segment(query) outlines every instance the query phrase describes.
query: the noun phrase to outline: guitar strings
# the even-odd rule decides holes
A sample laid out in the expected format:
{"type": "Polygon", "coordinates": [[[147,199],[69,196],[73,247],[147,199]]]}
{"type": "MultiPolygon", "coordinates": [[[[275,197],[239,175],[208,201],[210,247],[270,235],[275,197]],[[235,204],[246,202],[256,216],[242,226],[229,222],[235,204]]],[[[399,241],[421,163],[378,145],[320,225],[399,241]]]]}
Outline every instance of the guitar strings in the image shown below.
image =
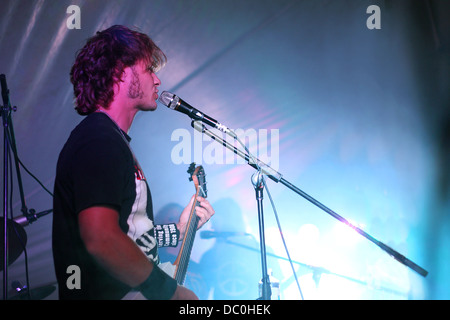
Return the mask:
{"type": "Polygon", "coordinates": [[[198,216],[196,216],[194,212],[194,216],[192,218],[194,223],[189,224],[189,228],[186,233],[186,237],[189,237],[189,241],[185,241],[185,246],[186,250],[183,250],[180,260],[178,268],[179,272],[177,272],[177,281],[181,284],[183,284],[186,271],[187,271],[188,263],[189,263],[191,250],[193,246],[193,242],[194,240],[193,235],[198,224],[198,216]]]}
{"type": "Polygon", "coordinates": [[[198,206],[197,198],[200,193],[204,197],[206,197],[206,192],[201,184],[199,186],[195,198],[188,225],[188,229],[186,230],[185,239],[182,250],[175,278],[180,285],[182,285],[184,281],[186,274],[194,241],[194,236],[198,228],[198,224],[200,219],[196,214],[194,209],[198,206]]]}
{"type": "MultiPolygon", "coordinates": [[[[176,279],[179,284],[183,284],[186,271],[187,271],[188,263],[190,259],[190,256],[193,245],[194,238],[193,235],[195,233],[198,226],[199,217],[195,213],[195,207],[197,202],[195,198],[195,202],[191,214],[190,222],[188,225],[188,230],[186,230],[184,246],[183,250],[181,254],[177,272],[176,279]]],[[[196,197],[197,199],[198,194],[197,192],[196,197]]]]}
{"type": "Polygon", "coordinates": [[[177,274],[177,281],[181,284],[183,284],[187,269],[190,258],[190,253],[192,248],[193,240],[192,240],[188,243],[187,244],[187,249],[185,252],[184,251],[180,260],[179,269],[180,270],[177,274]]]}

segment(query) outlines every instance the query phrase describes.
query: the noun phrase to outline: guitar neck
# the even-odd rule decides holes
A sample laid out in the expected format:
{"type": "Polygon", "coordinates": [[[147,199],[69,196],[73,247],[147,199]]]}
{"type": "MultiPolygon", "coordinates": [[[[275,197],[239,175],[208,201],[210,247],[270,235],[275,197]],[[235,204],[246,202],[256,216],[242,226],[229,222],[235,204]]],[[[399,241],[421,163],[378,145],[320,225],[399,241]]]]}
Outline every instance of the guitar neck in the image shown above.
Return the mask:
{"type": "Polygon", "coordinates": [[[186,235],[183,241],[183,244],[180,250],[176,272],[174,277],[178,284],[183,285],[185,280],[186,275],[192,250],[196,233],[197,228],[199,219],[195,213],[194,215],[193,220],[189,227],[189,230],[187,230],[186,235]]]}
{"type": "Polygon", "coordinates": [[[185,235],[181,246],[180,251],[174,264],[175,266],[175,270],[174,277],[179,285],[183,285],[186,275],[194,241],[198,227],[199,222],[199,218],[195,212],[195,208],[199,205],[197,200],[199,196],[206,198],[207,194],[205,177],[205,173],[202,166],[195,167],[195,163],[192,163],[189,168],[188,172],[191,176],[190,180],[194,182],[196,190],[193,207],[192,206],[187,224],[185,235]]]}
{"type": "MultiPolygon", "coordinates": [[[[189,219],[186,231],[179,254],[176,260],[175,265],[177,266],[174,278],[176,279],[178,284],[183,285],[186,275],[193,246],[196,234],[198,228],[199,218],[195,213],[195,208],[197,205],[197,196],[202,193],[200,188],[195,197],[194,204],[191,210],[189,219]]],[[[205,196],[204,193],[200,195],[205,196]]]]}

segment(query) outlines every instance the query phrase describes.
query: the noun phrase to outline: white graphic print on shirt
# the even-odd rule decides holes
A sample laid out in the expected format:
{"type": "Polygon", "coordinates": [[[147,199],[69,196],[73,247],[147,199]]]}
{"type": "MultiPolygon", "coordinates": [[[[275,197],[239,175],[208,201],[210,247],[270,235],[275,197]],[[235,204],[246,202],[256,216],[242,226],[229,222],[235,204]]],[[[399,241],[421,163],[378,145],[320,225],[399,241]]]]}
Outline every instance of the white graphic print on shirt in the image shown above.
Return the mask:
{"type": "Polygon", "coordinates": [[[146,181],[142,172],[138,166],[136,166],[135,177],[136,197],[132,207],[132,210],[127,220],[128,226],[129,226],[128,235],[131,239],[135,241],[140,248],[147,256],[151,260],[157,262],[158,258],[157,255],[156,240],[154,236],[152,236],[154,227],[153,221],[149,219],[147,212],[148,199],[147,194],[147,189],[148,187],[146,181]]]}

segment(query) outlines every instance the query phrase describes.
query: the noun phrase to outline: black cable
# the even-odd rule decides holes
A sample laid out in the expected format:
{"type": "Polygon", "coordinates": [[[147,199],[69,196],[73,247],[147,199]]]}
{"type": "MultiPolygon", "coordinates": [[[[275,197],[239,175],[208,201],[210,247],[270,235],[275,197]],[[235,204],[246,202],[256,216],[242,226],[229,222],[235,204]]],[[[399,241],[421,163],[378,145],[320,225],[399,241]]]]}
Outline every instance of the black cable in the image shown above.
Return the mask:
{"type": "Polygon", "coordinates": [[[53,193],[46,188],[41,181],[30,172],[17,155],[17,156],[18,161],[22,167],[37,183],[52,197],[53,197],[53,193]]]}
{"type": "Polygon", "coordinates": [[[294,275],[299,292],[302,300],[304,300],[303,294],[294,268],[292,260],[289,253],[281,227],[280,220],[279,222],[278,214],[276,210],[275,205],[272,198],[267,186],[267,185],[264,179],[263,178],[263,183],[267,191],[267,193],[269,197],[276,220],[280,234],[286,253],[294,275]]]}
{"type": "Polygon", "coordinates": [[[300,295],[302,300],[304,300],[303,294],[294,268],[293,263],[288,250],[282,230],[277,211],[274,203],[271,196],[264,178],[264,175],[261,168],[255,158],[250,152],[249,150],[243,142],[238,138],[236,134],[234,134],[235,139],[241,144],[247,153],[250,159],[250,160],[254,162],[257,168],[258,173],[263,176],[262,181],[264,186],[267,191],[276,220],[280,235],[289,261],[293,272],[300,295]]]}
{"type": "MultiPolygon", "coordinates": [[[[14,221],[13,208],[12,204],[13,198],[13,189],[14,181],[12,171],[10,174],[10,200],[9,202],[10,208],[11,224],[16,236],[19,241],[24,253],[25,268],[26,288],[26,293],[28,297],[29,301],[30,300],[32,299],[29,281],[28,254],[27,253],[26,245],[23,240],[17,229],[16,224],[14,221]]],[[[11,169],[12,167],[12,162],[11,155],[9,152],[9,163],[11,169]]],[[[9,142],[9,137],[8,140],[9,142]]]]}

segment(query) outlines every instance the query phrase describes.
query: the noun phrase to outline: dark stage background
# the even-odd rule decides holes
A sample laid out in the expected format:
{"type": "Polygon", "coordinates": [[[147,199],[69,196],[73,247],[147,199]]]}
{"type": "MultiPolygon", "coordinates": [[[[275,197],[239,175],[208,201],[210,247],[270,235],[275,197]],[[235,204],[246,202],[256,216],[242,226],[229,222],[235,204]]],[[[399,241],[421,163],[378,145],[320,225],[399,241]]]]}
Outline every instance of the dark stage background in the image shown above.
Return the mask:
{"type": "MultiPolygon", "coordinates": [[[[225,1],[139,0],[77,0],[0,0],[0,73],[6,75],[12,104],[17,107],[13,119],[19,155],[24,165],[52,191],[58,154],[71,130],[81,119],[73,109],[73,96],[69,75],[76,51],[98,30],[117,24],[135,26],[152,37],[168,56],[168,65],[158,73],[162,81],[161,90],[170,91],[231,128],[245,132],[247,144],[256,155],[282,173],[284,178],[373,236],[429,271],[426,279],[393,259],[378,247],[279,183],[267,181],[305,299],[450,299],[450,210],[449,19],[449,1],[312,0],[306,1],[229,0],[225,1]],[[379,17],[367,8],[372,5],[379,7],[379,17]]],[[[231,156],[218,144],[194,132],[187,117],[160,105],[155,112],[138,115],[131,130],[132,144],[151,186],[157,216],[177,213],[195,190],[186,173],[191,160],[203,165],[207,173],[209,199],[216,209],[216,217],[202,229],[220,232],[245,232],[250,235],[218,239],[197,239],[192,258],[190,284],[203,299],[254,299],[258,297],[259,255],[250,248],[258,248],[259,237],[257,208],[251,177],[253,169],[231,156]]],[[[56,285],[51,252],[52,217],[50,213],[26,227],[28,272],[31,289],[56,285]]],[[[265,232],[268,251],[284,259],[269,257],[268,265],[281,282],[281,299],[299,299],[300,295],[284,250],[272,208],[265,193],[265,232]]],[[[40,212],[52,208],[52,197],[22,169],[23,186],[28,207],[40,212]]],[[[14,280],[26,284],[25,254],[8,267],[8,288],[14,280]]],[[[14,174],[12,215],[21,216],[17,179],[14,174]]],[[[58,299],[55,291],[45,299],[58,299]]]]}

